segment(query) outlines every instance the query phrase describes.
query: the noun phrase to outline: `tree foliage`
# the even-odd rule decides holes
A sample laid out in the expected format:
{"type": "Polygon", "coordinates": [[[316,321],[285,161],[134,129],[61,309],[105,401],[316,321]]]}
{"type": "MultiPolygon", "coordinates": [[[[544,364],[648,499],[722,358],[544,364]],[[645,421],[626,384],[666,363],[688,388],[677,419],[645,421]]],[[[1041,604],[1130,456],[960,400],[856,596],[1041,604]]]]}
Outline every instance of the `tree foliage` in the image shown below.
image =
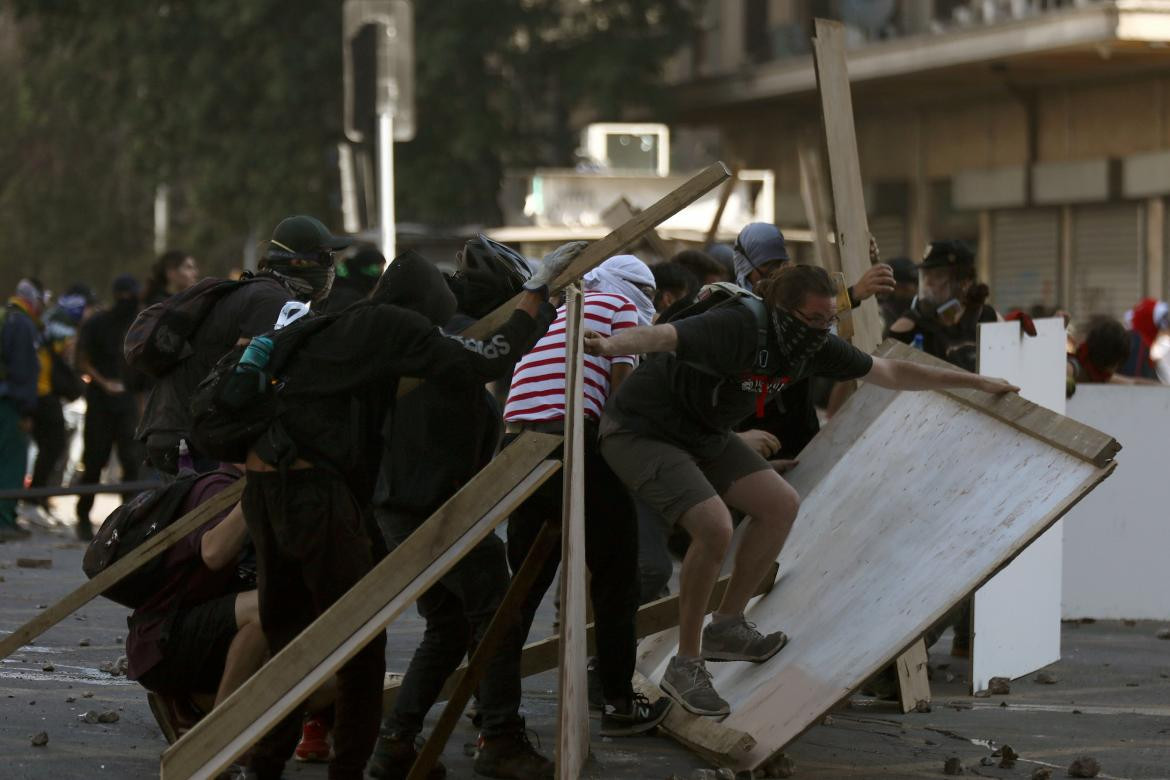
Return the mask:
{"type": "MultiPolygon", "coordinates": [[[[341,5],[311,0],[12,0],[0,17],[0,139],[0,233],[8,253],[2,281],[9,286],[19,273],[38,273],[56,288],[78,278],[103,287],[114,274],[127,269],[143,272],[151,258],[155,186],[168,183],[171,194],[171,243],[191,250],[211,273],[239,265],[246,242],[265,235],[282,215],[307,211],[339,225],[336,144],[341,138],[341,5]]],[[[397,146],[399,220],[448,225],[496,222],[501,174],[508,167],[570,164],[580,125],[595,118],[615,119],[630,106],[661,108],[660,71],[665,58],[685,39],[692,19],[686,0],[447,0],[415,3],[417,139],[397,146]]]]}

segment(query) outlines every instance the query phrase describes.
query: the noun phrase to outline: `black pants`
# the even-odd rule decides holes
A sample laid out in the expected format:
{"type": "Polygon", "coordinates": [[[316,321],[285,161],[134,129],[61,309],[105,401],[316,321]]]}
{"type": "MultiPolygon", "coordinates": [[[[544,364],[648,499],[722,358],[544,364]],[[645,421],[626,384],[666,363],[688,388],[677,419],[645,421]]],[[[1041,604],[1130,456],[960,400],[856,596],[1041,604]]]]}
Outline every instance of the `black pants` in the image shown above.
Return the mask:
{"type": "MultiPolygon", "coordinates": [[[[138,407],[135,396],[130,393],[113,396],[92,387],[86,398],[87,405],[83,441],[83,473],[80,481],[82,485],[96,484],[100,482],[102,470],[108,463],[115,446],[122,469],[122,480],[128,482],[137,480],[143,459],[142,445],[134,436],[138,415],[138,407]]],[[[94,495],[81,495],[77,504],[77,518],[82,525],[87,525],[94,500],[94,495]]],[[[128,501],[134,494],[124,494],[123,499],[128,501]]]]}
{"type": "MultiPolygon", "coordinates": [[[[635,621],[640,592],[638,564],[638,526],[633,502],[623,484],[610,468],[598,450],[595,426],[587,430],[585,449],[585,557],[591,575],[590,594],[595,618],[599,671],[606,700],[622,700],[632,695],[632,679],[636,658],[635,621]]],[[[508,528],[508,558],[514,572],[522,564],[544,521],[559,522],[562,512],[562,471],[542,485],[510,518],[508,528]]],[[[559,546],[538,577],[523,607],[523,636],[527,636],[539,604],[555,578],[560,556],[559,546]]]]}
{"type": "MultiPolygon", "coordinates": [[[[30,487],[48,487],[54,469],[64,453],[67,441],[65,421],[60,399],[55,396],[39,396],[33,418],[32,437],[37,446],[38,450],[32,473],[30,487]]],[[[37,499],[36,503],[46,506],[48,499],[37,499]]]]}
{"type": "MultiPolygon", "coordinates": [[[[478,544],[417,601],[417,610],[426,622],[423,637],[411,660],[402,682],[393,712],[387,715],[382,726],[384,734],[412,739],[421,732],[426,714],[436,701],[446,680],[466,655],[470,655],[486,630],[506,592],[509,582],[508,566],[503,541],[493,533],[478,544]]],[[[504,639],[489,662],[478,691],[481,732],[488,737],[515,732],[522,722],[519,713],[521,698],[520,656],[524,639],[518,624],[504,639]]],[[[378,509],[376,514],[378,525],[391,552],[398,547],[426,518],[378,509]]]]}
{"type": "MultiPolygon", "coordinates": [[[[318,469],[291,470],[284,481],[278,473],[249,471],[242,500],[247,526],[256,551],[260,620],[271,652],[274,656],[372,568],[370,545],[358,505],[341,479],[318,469]]],[[[328,768],[331,780],[360,779],[378,736],[385,664],[385,635],[382,631],[338,671],[335,709],[334,756],[328,768]]],[[[294,713],[279,723],[256,744],[250,764],[261,780],[280,777],[283,766],[294,750],[300,734],[300,713],[294,713]]]]}

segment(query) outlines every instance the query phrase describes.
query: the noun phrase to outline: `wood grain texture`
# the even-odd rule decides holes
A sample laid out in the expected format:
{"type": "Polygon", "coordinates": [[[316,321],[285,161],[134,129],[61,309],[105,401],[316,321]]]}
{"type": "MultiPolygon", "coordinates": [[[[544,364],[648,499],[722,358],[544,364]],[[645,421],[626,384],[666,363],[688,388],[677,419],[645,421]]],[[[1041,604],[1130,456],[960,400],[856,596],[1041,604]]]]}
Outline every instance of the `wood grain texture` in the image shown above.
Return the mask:
{"type": "MultiPolygon", "coordinates": [[[[803,452],[800,465],[786,476],[804,499],[795,526],[779,559],[780,578],[772,592],[750,605],[746,616],[764,632],[783,630],[792,638],[788,646],[765,664],[713,664],[714,684],[733,710],[722,726],[754,736],[758,745],[741,757],[728,756],[722,761],[735,770],[756,768],[806,730],[868,678],[917,643],[925,631],[1005,565],[1110,473],[1112,465],[1101,468],[945,393],[900,393],[866,384],[854,395],[803,452]]],[[[638,671],[657,681],[676,645],[670,631],[642,643],[638,671]]]]}
{"type": "Polygon", "coordinates": [[[716,210],[711,223],[705,235],[703,247],[704,249],[715,241],[726,207],[738,181],[739,175],[742,165],[738,163],[732,168],[730,178],[724,183],[716,210]]]}
{"type": "MultiPolygon", "coordinates": [[[[730,176],[728,169],[720,162],[715,162],[686,182],[603,237],[592,243],[577,256],[563,274],[550,285],[550,291],[557,292],[640,238],[647,232],[691,204],[730,176]]],[[[520,296],[518,295],[471,326],[462,335],[467,338],[483,339],[503,325],[511,315],[520,296]]],[[[405,378],[399,382],[398,397],[411,391],[421,383],[419,379],[405,378]]]]}
{"type": "MultiPolygon", "coordinates": [[[[1111,462],[1122,446],[1109,435],[1031,402],[1014,393],[998,396],[971,389],[943,390],[948,397],[980,411],[1029,435],[1077,457],[1102,467],[1111,462]]],[[[880,356],[901,359],[928,365],[953,368],[950,364],[891,339],[885,342],[875,354],[880,356]]]]}
{"type": "Polygon", "coordinates": [[[253,676],[162,755],[162,778],[212,778],[255,742],[277,722],[297,706],[435,582],[559,468],[556,461],[543,461],[560,444],[560,437],[526,432],[494,459],[399,546],[253,676]]]}
{"type": "MultiPolygon", "coordinates": [[[[846,60],[844,27],[841,23],[818,19],[815,23],[814,60],[828,155],[838,250],[841,267],[849,283],[855,283],[870,265],[869,248],[870,234],[867,221],[846,60]]],[[[876,302],[871,297],[853,311],[854,346],[870,353],[881,342],[881,324],[876,302]]]]}
{"type": "Polygon", "coordinates": [[[827,189],[825,185],[820,152],[813,144],[803,143],[798,146],[798,160],[800,176],[800,191],[813,239],[814,255],[815,264],[831,272],[841,271],[840,259],[833,244],[829,240],[831,228],[829,218],[831,208],[827,189]]]}
{"type": "Polygon", "coordinates": [[[900,704],[903,714],[915,709],[919,702],[930,702],[931,698],[927,668],[928,658],[925,642],[920,638],[905,652],[898,657],[895,664],[899,686],[900,704]]]}
{"type": "Polygon", "coordinates": [[[566,355],[565,362],[566,384],[563,498],[561,532],[560,620],[562,640],[559,644],[557,777],[561,780],[577,780],[589,753],[589,726],[586,672],[587,656],[586,625],[585,492],[583,323],[582,316],[583,299],[579,288],[570,285],[566,295],[566,355]]]}
{"type": "MultiPolygon", "coordinates": [[[[693,716],[675,703],[659,728],[688,748],[714,763],[727,763],[729,758],[733,760],[745,756],[756,747],[756,741],[750,734],[726,727],[713,718],[693,716]]],[[[654,703],[664,695],[660,688],[636,671],[633,680],[633,688],[654,703]]]]}
{"type": "Polygon", "coordinates": [[[100,573],[0,640],[0,658],[4,658],[45,632],[109,588],[116,584],[168,549],[185,536],[236,503],[243,491],[245,480],[241,479],[176,521],[100,573]]]}
{"type": "MultiPolygon", "coordinates": [[[[638,213],[626,197],[621,197],[601,214],[602,223],[612,229],[620,226],[635,217],[638,213]]],[[[645,232],[637,242],[631,242],[630,251],[643,246],[648,247],[650,251],[664,261],[669,260],[673,253],[669,242],[662,238],[655,229],[651,228],[645,232]]]]}

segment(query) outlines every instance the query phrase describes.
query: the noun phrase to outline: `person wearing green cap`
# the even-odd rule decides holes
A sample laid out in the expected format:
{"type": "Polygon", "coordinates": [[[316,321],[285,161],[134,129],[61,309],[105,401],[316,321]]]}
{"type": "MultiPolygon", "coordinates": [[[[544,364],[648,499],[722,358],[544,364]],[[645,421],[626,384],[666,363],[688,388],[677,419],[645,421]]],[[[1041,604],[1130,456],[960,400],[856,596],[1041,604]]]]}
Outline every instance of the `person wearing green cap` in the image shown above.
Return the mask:
{"type": "Polygon", "coordinates": [[[374,288],[386,265],[386,260],[380,251],[372,245],[361,245],[353,253],[337,264],[336,279],[328,297],[324,302],[322,309],[325,313],[339,312],[351,305],[367,297],[374,288]]]}
{"type": "MultiPolygon", "coordinates": [[[[164,474],[177,474],[181,440],[189,442],[191,421],[188,403],[199,383],[206,377],[217,360],[239,342],[272,330],[284,306],[291,301],[321,301],[328,295],[334,279],[334,252],[353,243],[349,237],[333,235],[320,220],[303,214],[283,219],[276,227],[260,261],[258,272],[237,282],[208,278],[144,311],[144,315],[163,307],[172,311],[200,308],[200,296],[218,296],[189,338],[190,354],[155,382],[149,393],[136,437],[146,443],[147,462],[164,474]]],[[[208,470],[218,465],[192,453],[197,471],[208,470]]]]}

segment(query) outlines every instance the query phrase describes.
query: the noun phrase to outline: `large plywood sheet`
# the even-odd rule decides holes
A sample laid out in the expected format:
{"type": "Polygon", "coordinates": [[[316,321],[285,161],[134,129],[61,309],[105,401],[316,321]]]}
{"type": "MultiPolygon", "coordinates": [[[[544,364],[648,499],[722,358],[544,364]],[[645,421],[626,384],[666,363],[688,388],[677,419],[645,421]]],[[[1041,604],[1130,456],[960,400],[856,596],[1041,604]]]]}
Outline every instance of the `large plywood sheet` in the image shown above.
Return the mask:
{"type": "Polygon", "coordinates": [[[1068,416],[1111,433],[1125,448],[1117,457],[1118,473],[1071,512],[1064,522],[1063,613],[1065,618],[1132,619],[1170,620],[1170,567],[1166,563],[1166,553],[1170,548],[1170,484],[1166,463],[1167,447],[1170,442],[1170,388],[1154,386],[1080,385],[1068,404],[1068,416]]]}
{"type": "MultiPolygon", "coordinates": [[[[1062,522],[1057,522],[977,592],[974,597],[971,687],[975,691],[987,689],[991,677],[1019,678],[1060,659],[1061,569],[1063,550],[1062,522]]],[[[1035,319],[1036,337],[1025,335],[1018,322],[986,323],[979,326],[979,372],[985,375],[1002,377],[1021,387],[1020,396],[1062,415],[1065,410],[1066,335],[1062,318],[1035,319]]]]}
{"type": "MultiPolygon", "coordinates": [[[[784,629],[792,639],[785,649],[765,664],[709,664],[717,689],[731,704],[732,712],[722,725],[753,736],[756,745],[722,759],[735,769],[755,768],[801,733],[870,676],[912,645],[924,631],[1022,550],[1113,469],[1095,454],[1112,451],[1108,438],[1013,397],[995,399],[972,393],[896,393],[866,384],[806,449],[790,480],[804,499],[795,527],[779,559],[779,579],[773,590],[749,606],[747,616],[765,632],[784,629]]],[[[673,632],[648,639],[640,649],[638,671],[657,682],[676,647],[673,632]]],[[[891,352],[927,363],[931,359],[886,345],[891,352]]]]}

